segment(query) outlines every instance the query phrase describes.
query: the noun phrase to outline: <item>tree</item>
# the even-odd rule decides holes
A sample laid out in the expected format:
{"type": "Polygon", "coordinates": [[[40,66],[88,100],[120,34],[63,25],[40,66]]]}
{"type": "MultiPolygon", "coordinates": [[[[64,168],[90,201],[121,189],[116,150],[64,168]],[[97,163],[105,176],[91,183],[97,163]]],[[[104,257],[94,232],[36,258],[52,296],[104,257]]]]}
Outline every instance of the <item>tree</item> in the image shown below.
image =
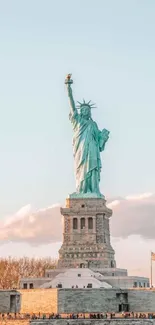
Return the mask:
{"type": "Polygon", "coordinates": [[[10,258],[1,258],[0,261],[0,289],[9,289],[18,288],[19,286],[19,282],[22,277],[43,277],[45,274],[45,270],[48,269],[52,269],[56,267],[57,261],[54,259],[48,257],[46,258],[30,258],[26,257],[20,258],[14,258],[8,257],[10,258]]]}

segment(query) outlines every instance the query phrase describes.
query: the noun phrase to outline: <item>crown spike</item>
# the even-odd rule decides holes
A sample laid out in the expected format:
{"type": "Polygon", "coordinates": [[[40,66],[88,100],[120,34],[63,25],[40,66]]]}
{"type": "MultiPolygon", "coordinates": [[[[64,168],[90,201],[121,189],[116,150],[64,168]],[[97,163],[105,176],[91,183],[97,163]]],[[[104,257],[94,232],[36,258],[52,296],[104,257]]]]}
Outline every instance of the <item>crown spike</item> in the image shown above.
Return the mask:
{"type": "Polygon", "coordinates": [[[95,103],[91,103],[91,100],[87,102],[83,99],[83,103],[82,103],[78,101],[76,102],[80,105],[77,105],[77,109],[81,109],[83,106],[87,106],[91,109],[92,108],[96,108],[96,104],[95,103]]]}

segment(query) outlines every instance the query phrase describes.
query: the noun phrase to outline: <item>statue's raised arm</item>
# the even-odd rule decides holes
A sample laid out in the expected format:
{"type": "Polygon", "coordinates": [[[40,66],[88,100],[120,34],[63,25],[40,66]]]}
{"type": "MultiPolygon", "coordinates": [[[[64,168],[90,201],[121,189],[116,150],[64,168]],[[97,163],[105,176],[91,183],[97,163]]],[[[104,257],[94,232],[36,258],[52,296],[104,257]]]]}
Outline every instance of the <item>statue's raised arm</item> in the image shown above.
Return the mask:
{"type": "Polygon", "coordinates": [[[69,99],[70,109],[70,113],[73,117],[74,114],[78,114],[77,112],[77,108],[76,108],[72,92],[71,84],[73,84],[73,80],[71,78],[71,74],[68,74],[66,77],[65,82],[66,86],[69,99]]]}

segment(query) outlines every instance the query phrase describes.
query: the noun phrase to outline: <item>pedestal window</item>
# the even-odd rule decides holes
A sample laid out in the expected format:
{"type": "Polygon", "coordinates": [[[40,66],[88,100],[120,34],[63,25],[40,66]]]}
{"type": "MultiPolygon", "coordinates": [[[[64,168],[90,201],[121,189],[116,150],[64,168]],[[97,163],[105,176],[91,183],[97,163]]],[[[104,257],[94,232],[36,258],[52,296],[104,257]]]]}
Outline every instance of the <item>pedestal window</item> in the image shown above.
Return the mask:
{"type": "Polygon", "coordinates": [[[78,222],[77,218],[73,218],[73,228],[74,230],[78,229],[78,222]]]}
{"type": "Polygon", "coordinates": [[[80,222],[81,220],[81,229],[84,229],[85,227],[85,218],[81,218],[80,222]]]}
{"type": "Polygon", "coordinates": [[[88,229],[93,229],[93,219],[94,218],[90,217],[88,219],[88,229]]]}

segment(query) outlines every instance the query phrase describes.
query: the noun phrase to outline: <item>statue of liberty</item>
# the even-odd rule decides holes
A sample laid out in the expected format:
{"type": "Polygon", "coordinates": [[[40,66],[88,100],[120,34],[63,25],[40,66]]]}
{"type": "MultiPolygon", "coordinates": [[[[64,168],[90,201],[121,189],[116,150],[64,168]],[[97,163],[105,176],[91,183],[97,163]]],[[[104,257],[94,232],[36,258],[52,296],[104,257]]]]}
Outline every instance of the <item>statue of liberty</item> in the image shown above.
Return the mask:
{"type": "Polygon", "coordinates": [[[88,104],[84,99],[83,103],[78,102],[78,107],[76,107],[75,103],[73,98],[71,85],[73,82],[71,79],[71,74],[68,74],[65,80],[66,85],[69,99],[70,107],[70,112],[69,117],[73,127],[74,136],[73,137],[73,152],[75,164],[76,189],[76,193],[72,194],[71,197],[93,197],[100,198],[104,196],[100,193],[99,184],[100,180],[101,164],[100,152],[104,151],[105,145],[109,137],[109,131],[105,129],[101,131],[99,130],[96,122],[92,120],[91,113],[91,108],[95,106],[89,100],[88,104]]]}

